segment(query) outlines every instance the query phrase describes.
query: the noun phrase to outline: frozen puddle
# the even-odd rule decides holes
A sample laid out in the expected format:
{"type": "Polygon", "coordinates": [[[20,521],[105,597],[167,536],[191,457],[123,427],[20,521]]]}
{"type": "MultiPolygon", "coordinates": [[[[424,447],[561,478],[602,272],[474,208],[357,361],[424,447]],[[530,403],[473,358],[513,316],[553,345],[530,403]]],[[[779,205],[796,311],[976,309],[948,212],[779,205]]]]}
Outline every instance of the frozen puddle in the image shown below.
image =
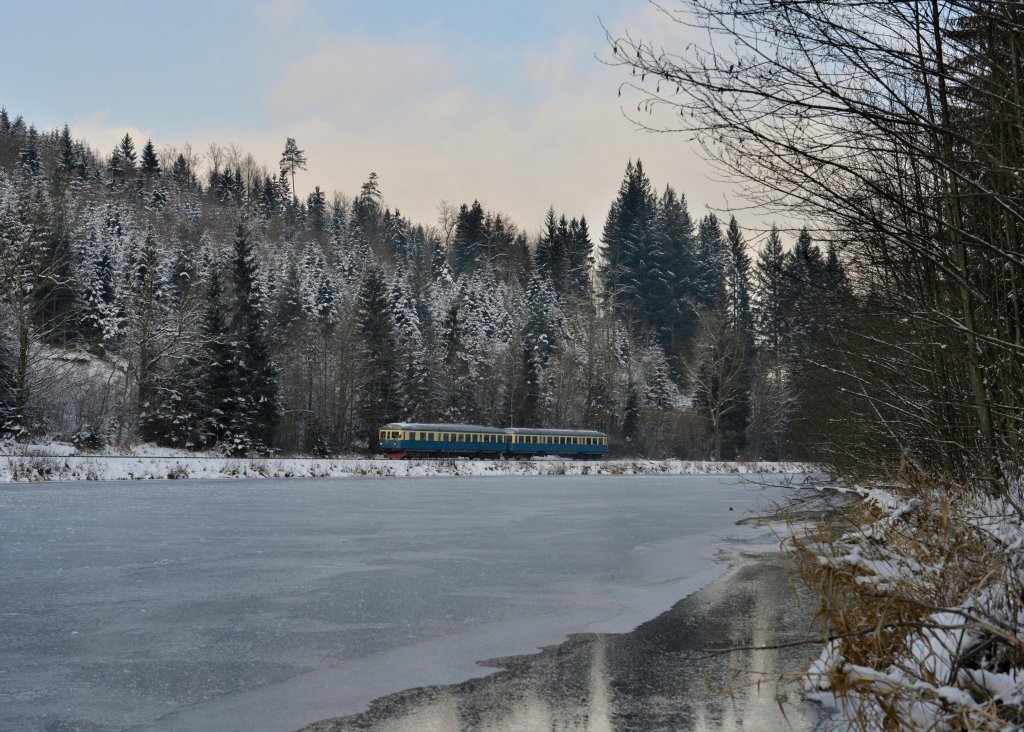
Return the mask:
{"type": "Polygon", "coordinates": [[[317,719],[354,713],[378,696],[412,686],[449,683],[490,672],[475,662],[559,643],[568,633],[628,631],[713,579],[725,569],[713,559],[724,544],[757,540],[766,531],[734,523],[785,492],[744,484],[734,477],[677,476],[669,477],[601,477],[318,480],[148,483],[129,482],[0,487],[0,614],[0,729],[293,730],[317,719]]]}

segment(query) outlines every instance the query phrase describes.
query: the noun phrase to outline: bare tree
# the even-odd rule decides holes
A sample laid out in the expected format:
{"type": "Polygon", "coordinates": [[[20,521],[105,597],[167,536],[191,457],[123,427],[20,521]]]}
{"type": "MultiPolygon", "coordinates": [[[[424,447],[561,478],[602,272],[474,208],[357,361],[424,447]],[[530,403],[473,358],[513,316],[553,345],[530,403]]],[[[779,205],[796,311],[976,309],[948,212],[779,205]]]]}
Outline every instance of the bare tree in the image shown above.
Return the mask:
{"type": "Polygon", "coordinates": [[[742,338],[730,324],[726,314],[718,309],[701,313],[697,334],[692,345],[691,357],[685,363],[684,372],[697,406],[708,417],[713,437],[713,456],[716,461],[722,459],[723,434],[727,417],[737,412],[742,407],[748,386],[747,381],[748,372],[744,364],[744,346],[742,338]]]}
{"type": "MultiPolygon", "coordinates": [[[[967,0],[845,3],[828,0],[688,0],[676,6],[658,6],[670,20],[702,39],[681,55],[628,35],[610,37],[611,61],[632,70],[630,86],[642,95],[637,113],[670,112],[671,123],[646,116],[650,127],[693,131],[707,157],[745,188],[746,197],[765,207],[806,217],[838,244],[851,268],[860,304],[855,322],[836,319],[831,326],[848,329],[832,339],[831,361],[820,365],[835,375],[836,385],[861,400],[849,418],[889,440],[888,455],[907,454],[975,476],[998,477],[998,464],[1024,447],[1024,307],[1024,205],[1024,187],[1014,172],[1024,164],[1024,4],[967,0]]],[[[879,454],[862,451],[861,466],[875,465],[879,454]]]]}

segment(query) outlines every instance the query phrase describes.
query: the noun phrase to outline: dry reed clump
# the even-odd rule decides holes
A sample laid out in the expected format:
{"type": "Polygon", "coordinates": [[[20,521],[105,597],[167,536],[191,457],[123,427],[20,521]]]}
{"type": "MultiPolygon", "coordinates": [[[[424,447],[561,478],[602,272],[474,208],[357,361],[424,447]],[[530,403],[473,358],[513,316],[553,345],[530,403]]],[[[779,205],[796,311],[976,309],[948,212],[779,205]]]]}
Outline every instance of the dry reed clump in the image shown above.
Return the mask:
{"type": "Polygon", "coordinates": [[[914,476],[883,488],[850,488],[860,499],[824,519],[811,532],[788,541],[803,578],[821,600],[818,618],[829,640],[819,660],[813,664],[804,681],[808,696],[838,707],[840,715],[859,729],[929,729],[982,730],[1024,727],[1024,637],[1024,564],[1021,557],[1024,533],[1020,516],[1009,496],[1019,495],[1019,482],[1010,481],[1002,499],[972,486],[914,476]]]}

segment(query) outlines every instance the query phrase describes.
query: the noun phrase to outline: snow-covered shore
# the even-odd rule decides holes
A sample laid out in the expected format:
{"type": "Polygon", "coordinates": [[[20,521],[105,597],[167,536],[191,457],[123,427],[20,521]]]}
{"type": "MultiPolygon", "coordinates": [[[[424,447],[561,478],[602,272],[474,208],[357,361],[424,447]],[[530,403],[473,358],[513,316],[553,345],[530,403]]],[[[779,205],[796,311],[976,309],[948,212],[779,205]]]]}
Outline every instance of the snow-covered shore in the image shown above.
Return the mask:
{"type": "Polygon", "coordinates": [[[72,447],[60,445],[47,445],[0,454],[0,482],[29,482],[52,481],[314,477],[323,478],[343,478],[373,476],[416,477],[447,476],[639,475],[785,474],[810,472],[811,468],[804,464],[788,462],[724,462],[632,459],[593,461],[547,460],[481,460],[459,459],[425,460],[395,460],[360,458],[229,458],[220,456],[180,455],[144,446],[130,455],[76,453],[72,447]]]}

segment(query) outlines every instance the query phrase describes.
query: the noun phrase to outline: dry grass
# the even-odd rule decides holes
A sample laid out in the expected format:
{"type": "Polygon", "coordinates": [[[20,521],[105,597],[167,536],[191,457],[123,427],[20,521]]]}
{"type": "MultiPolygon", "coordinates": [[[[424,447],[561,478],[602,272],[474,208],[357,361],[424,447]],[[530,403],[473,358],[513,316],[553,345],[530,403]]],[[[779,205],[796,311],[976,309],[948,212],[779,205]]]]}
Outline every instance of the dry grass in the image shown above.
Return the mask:
{"type": "Polygon", "coordinates": [[[1021,525],[1013,508],[973,487],[904,473],[899,480],[884,487],[885,494],[861,491],[861,499],[827,517],[811,532],[788,542],[805,581],[821,599],[818,620],[831,642],[834,662],[823,665],[820,677],[808,679],[811,687],[831,691],[857,728],[868,729],[1008,729],[1024,725],[1024,711],[1015,695],[998,696],[1024,664],[1024,643],[1020,635],[1024,586],[1018,539],[1021,525]]]}

